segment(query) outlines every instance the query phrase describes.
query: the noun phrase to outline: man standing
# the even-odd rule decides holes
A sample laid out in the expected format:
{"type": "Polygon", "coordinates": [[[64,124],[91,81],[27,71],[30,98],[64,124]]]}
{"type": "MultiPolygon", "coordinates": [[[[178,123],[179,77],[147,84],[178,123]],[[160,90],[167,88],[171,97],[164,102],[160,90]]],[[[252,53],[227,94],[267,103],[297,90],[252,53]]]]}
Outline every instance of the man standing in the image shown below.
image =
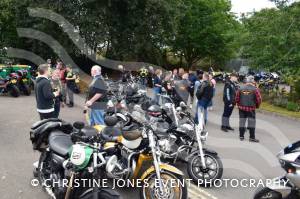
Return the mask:
{"type": "Polygon", "coordinates": [[[74,74],[72,69],[71,66],[67,66],[66,71],[67,72],[66,77],[66,101],[68,97],[69,103],[66,105],[69,107],[73,107],[74,105],[74,94],[73,90],[75,90],[76,85],[75,81],[76,79],[76,75],[74,74]]]}
{"type": "Polygon", "coordinates": [[[97,65],[94,65],[91,70],[91,74],[93,78],[92,82],[89,86],[89,89],[86,103],[85,105],[91,109],[90,120],[91,125],[104,125],[104,115],[107,105],[108,100],[107,95],[107,87],[101,75],[101,67],[97,65]]]}
{"type": "Polygon", "coordinates": [[[246,123],[248,120],[248,128],[250,132],[250,137],[249,141],[252,142],[259,142],[259,141],[255,136],[256,118],[256,114],[255,110],[259,107],[262,101],[261,95],[259,90],[255,85],[254,76],[250,76],[246,78],[246,83],[242,86],[240,88],[237,93],[236,98],[236,102],[238,106],[239,110],[239,116],[240,120],[239,124],[240,128],[239,127],[240,135],[240,140],[242,141],[244,140],[244,136],[246,129],[246,123]]]}
{"type": "Polygon", "coordinates": [[[230,126],[230,122],[229,121],[233,111],[235,103],[236,93],[237,89],[236,84],[238,78],[237,74],[233,73],[230,75],[230,79],[226,81],[224,88],[223,97],[224,106],[224,110],[222,118],[222,123],[221,130],[225,132],[228,132],[228,130],[235,130],[230,126]]]}
{"type": "Polygon", "coordinates": [[[54,101],[55,97],[59,95],[59,92],[57,91],[53,93],[52,90],[51,84],[49,79],[49,68],[47,64],[43,64],[38,67],[38,71],[39,75],[36,80],[36,86],[35,90],[37,105],[37,110],[40,116],[40,120],[52,118],[54,117],[54,101]]]}
{"type": "Polygon", "coordinates": [[[204,120],[206,125],[208,118],[208,113],[207,108],[213,97],[213,86],[210,80],[209,79],[209,74],[205,73],[203,75],[203,80],[201,84],[198,88],[196,94],[196,96],[198,100],[196,112],[195,121],[196,123],[200,122],[198,120],[198,112],[199,110],[203,112],[204,114],[204,120]]]}

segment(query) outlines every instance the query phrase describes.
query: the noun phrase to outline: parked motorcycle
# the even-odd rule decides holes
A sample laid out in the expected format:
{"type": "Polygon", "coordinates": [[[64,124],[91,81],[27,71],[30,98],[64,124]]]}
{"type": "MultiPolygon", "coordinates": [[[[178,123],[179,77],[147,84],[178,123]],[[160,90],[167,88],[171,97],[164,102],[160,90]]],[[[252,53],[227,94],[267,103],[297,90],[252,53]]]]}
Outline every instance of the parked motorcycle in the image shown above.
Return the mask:
{"type": "Polygon", "coordinates": [[[143,183],[140,194],[140,198],[147,199],[165,198],[172,199],[187,199],[187,186],[184,185],[183,180],[183,173],[175,167],[161,162],[160,156],[162,155],[158,143],[160,137],[153,128],[155,127],[155,121],[147,121],[143,116],[136,112],[131,113],[133,114],[128,114],[129,122],[125,125],[121,131],[113,127],[118,122],[118,118],[112,117],[106,118],[106,123],[108,126],[100,133],[101,139],[106,141],[104,147],[107,153],[110,157],[107,162],[106,171],[108,177],[116,179],[122,179],[126,180],[131,179],[140,179],[143,183]],[[149,162],[153,163],[153,166],[147,167],[146,171],[141,172],[143,167],[149,162]],[[175,183],[172,187],[170,183],[172,181],[175,183]]]}
{"type": "Polygon", "coordinates": [[[84,142],[77,142],[79,135],[83,134],[97,134],[96,130],[92,128],[86,128],[83,123],[78,122],[74,123],[74,127],[70,124],[58,119],[49,119],[37,122],[31,127],[30,136],[33,145],[33,149],[41,152],[40,158],[38,162],[34,164],[35,169],[34,174],[38,179],[43,187],[51,198],[56,199],[117,199],[121,198],[119,194],[111,189],[98,187],[97,186],[91,187],[83,186],[81,183],[80,179],[89,179],[93,182],[94,179],[99,179],[101,175],[100,165],[97,163],[100,157],[100,161],[104,158],[99,151],[98,144],[88,144],[89,139],[84,142]],[[65,180],[68,180],[67,186],[65,186],[65,180]],[[73,144],[72,140],[77,143],[73,144]],[[78,184],[82,186],[76,185],[73,184],[78,184]]]}
{"type": "Polygon", "coordinates": [[[300,174],[299,176],[300,170],[300,141],[295,143],[288,146],[277,155],[282,168],[284,169],[286,173],[285,176],[280,177],[273,179],[273,184],[263,188],[258,189],[254,195],[254,199],[300,199],[300,174]]]}
{"type": "Polygon", "coordinates": [[[20,91],[25,95],[29,96],[31,93],[31,81],[28,77],[28,71],[26,70],[18,70],[19,71],[16,71],[17,76],[18,74],[18,86],[20,91]]]}
{"type": "Polygon", "coordinates": [[[9,93],[11,96],[15,97],[19,97],[20,93],[20,91],[17,85],[18,81],[17,82],[17,77],[9,77],[9,76],[5,78],[0,78],[0,93],[9,93]]]}
{"type": "Polygon", "coordinates": [[[179,161],[183,162],[187,164],[187,171],[191,179],[193,179],[194,183],[204,186],[211,186],[215,180],[220,179],[223,173],[223,165],[216,151],[208,149],[203,146],[209,133],[204,128],[204,120],[203,113],[199,112],[199,124],[194,123],[194,118],[188,110],[186,104],[183,102],[180,103],[180,107],[175,108],[175,106],[170,97],[166,95],[161,95],[162,102],[161,107],[157,106],[151,106],[148,110],[149,117],[153,117],[158,118],[157,123],[159,129],[166,132],[166,136],[162,137],[159,141],[159,145],[162,152],[162,157],[174,164],[179,161]]]}

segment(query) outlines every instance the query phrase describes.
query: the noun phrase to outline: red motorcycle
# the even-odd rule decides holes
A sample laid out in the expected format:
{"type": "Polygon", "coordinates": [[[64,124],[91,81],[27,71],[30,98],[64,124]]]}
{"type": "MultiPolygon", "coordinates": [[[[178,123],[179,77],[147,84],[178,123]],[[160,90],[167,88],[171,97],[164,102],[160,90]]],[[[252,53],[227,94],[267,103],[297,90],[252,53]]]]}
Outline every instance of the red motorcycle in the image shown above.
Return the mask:
{"type": "Polygon", "coordinates": [[[15,97],[19,97],[20,93],[20,91],[17,85],[18,81],[16,77],[9,77],[5,78],[0,78],[0,93],[8,93],[12,96],[15,97]]]}

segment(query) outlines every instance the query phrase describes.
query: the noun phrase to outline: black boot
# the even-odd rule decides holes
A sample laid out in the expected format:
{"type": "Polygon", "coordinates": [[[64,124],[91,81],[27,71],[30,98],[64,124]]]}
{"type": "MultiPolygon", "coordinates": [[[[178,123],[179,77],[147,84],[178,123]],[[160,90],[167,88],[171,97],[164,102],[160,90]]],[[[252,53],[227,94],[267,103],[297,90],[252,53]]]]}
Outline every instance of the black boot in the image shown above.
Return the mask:
{"type": "Polygon", "coordinates": [[[228,126],[227,129],[228,130],[234,131],[234,129],[232,127],[228,126]]]}
{"type": "Polygon", "coordinates": [[[70,102],[67,106],[71,108],[72,107],[74,107],[74,103],[72,102],[70,102]]]}
{"type": "Polygon", "coordinates": [[[221,129],[222,131],[227,132],[228,132],[228,129],[224,126],[222,126],[221,129]]]}

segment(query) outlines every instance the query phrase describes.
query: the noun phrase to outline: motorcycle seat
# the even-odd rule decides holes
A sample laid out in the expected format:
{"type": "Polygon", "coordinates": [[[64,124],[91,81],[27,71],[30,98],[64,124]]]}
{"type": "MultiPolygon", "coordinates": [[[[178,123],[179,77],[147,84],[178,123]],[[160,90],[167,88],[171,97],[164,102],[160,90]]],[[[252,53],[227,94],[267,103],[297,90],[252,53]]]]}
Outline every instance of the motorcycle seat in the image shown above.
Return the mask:
{"type": "Polygon", "coordinates": [[[50,149],[57,153],[58,154],[63,156],[67,156],[70,148],[73,144],[71,140],[71,139],[70,135],[64,133],[60,131],[55,131],[51,133],[49,137],[49,145],[50,149]]]}
{"type": "Polygon", "coordinates": [[[86,126],[80,131],[86,136],[91,137],[97,135],[98,133],[96,129],[90,126],[86,126]]]}
{"type": "Polygon", "coordinates": [[[102,139],[106,141],[110,141],[121,135],[122,135],[122,134],[121,130],[115,127],[106,127],[101,131],[100,135],[101,139],[102,139]]]}

